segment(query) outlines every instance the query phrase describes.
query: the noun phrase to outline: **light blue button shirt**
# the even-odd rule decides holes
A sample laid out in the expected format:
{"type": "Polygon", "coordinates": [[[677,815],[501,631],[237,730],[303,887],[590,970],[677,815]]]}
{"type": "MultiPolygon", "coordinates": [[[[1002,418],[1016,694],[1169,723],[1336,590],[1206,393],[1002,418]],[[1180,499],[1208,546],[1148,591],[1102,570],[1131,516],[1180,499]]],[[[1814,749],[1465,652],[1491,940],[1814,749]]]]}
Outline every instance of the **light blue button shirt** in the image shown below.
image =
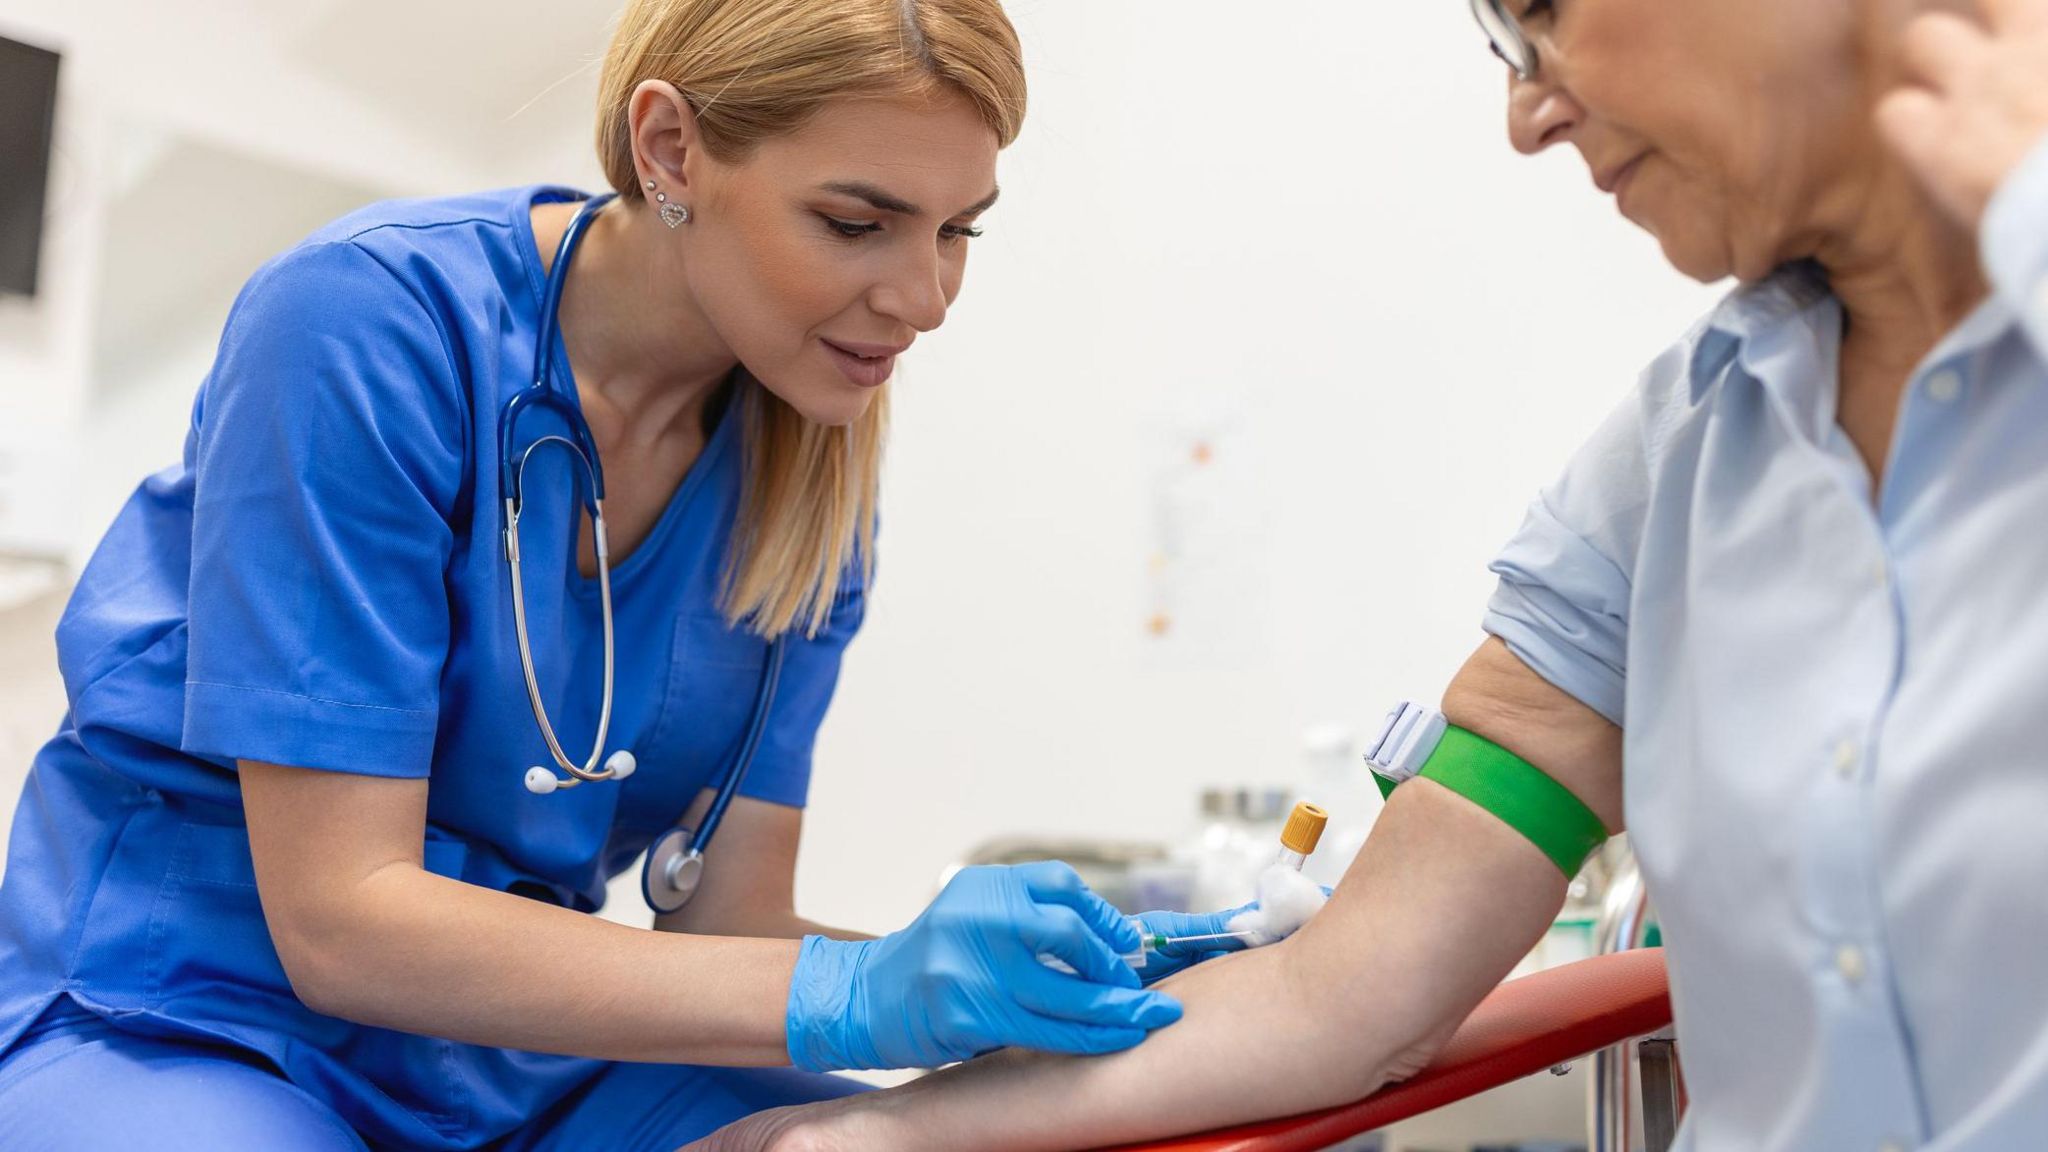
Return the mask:
{"type": "Polygon", "coordinates": [[[1665,930],[1690,1108],[1679,1146],[1692,1152],[1925,1149],[1982,1152],[2048,1147],[2048,142],[2001,189],[1983,226],[1983,255],[1996,290],[1913,374],[1879,489],[1834,418],[1842,311],[1815,270],[1799,267],[1736,293],[1646,372],[1640,386],[1542,496],[1493,567],[1502,578],[1485,623],[1537,672],[1626,728],[1626,817],[1665,930]]]}

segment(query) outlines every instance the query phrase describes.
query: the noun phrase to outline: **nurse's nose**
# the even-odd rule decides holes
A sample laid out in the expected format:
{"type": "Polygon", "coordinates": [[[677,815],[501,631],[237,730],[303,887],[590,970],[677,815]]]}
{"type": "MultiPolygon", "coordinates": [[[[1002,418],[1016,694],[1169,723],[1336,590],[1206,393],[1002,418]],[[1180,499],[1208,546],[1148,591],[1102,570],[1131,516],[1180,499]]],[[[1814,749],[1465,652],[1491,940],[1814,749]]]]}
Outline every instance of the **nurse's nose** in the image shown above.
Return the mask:
{"type": "Polygon", "coordinates": [[[932,331],[943,323],[951,300],[958,290],[958,268],[934,249],[903,262],[891,276],[875,285],[870,297],[871,306],[879,313],[908,325],[920,333],[932,331]]]}

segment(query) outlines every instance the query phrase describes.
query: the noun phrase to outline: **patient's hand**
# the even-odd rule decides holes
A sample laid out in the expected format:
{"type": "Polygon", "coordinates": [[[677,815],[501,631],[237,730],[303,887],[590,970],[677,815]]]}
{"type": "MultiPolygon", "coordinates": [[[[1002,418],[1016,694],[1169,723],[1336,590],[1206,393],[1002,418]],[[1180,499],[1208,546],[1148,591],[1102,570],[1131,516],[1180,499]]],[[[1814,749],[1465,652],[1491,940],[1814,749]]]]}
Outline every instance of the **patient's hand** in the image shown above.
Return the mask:
{"type": "Polygon", "coordinates": [[[788,1133],[796,1118],[790,1114],[801,1112],[802,1108],[780,1108],[754,1114],[718,1130],[711,1135],[682,1147],[676,1152],[770,1152],[775,1149],[789,1147],[776,1142],[788,1133]]]}
{"type": "Polygon", "coordinates": [[[677,1152],[851,1152],[856,1149],[875,1149],[883,1146],[861,1136],[862,1126],[858,1109],[848,1109],[842,1105],[864,1099],[865,1094],[815,1104],[778,1108],[756,1113],[725,1127],[707,1137],[683,1147],[677,1152]]]}

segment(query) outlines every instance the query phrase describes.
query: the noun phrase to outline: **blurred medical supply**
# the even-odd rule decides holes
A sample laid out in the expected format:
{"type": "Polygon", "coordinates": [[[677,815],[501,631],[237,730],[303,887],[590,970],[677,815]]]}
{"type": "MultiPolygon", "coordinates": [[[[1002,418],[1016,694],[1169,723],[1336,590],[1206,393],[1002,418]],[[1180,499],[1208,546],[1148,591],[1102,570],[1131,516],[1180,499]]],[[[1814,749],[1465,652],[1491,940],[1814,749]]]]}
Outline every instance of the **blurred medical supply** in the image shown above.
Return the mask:
{"type": "Polygon", "coordinates": [[[1370,771],[1359,758],[1357,734],[1350,726],[1335,722],[1313,725],[1302,733],[1301,794],[1315,797],[1328,811],[1329,821],[1318,850],[1303,872],[1322,886],[1334,887],[1347,871],[1363,845],[1385,802],[1372,781],[1370,771]]]}

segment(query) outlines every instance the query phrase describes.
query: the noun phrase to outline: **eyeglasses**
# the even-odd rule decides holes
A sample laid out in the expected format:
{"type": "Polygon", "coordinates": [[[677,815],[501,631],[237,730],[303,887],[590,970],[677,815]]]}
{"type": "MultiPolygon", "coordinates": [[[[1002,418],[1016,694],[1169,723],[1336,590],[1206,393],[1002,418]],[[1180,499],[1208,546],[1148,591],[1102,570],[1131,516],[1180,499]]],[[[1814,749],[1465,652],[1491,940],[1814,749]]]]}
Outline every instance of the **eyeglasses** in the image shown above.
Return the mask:
{"type": "Polygon", "coordinates": [[[1493,52],[1506,63],[1519,79],[1526,81],[1533,79],[1537,73],[1538,58],[1535,46],[1525,33],[1516,19],[1505,7],[1502,0],[1469,0],[1473,14],[1488,38],[1493,52]]]}

